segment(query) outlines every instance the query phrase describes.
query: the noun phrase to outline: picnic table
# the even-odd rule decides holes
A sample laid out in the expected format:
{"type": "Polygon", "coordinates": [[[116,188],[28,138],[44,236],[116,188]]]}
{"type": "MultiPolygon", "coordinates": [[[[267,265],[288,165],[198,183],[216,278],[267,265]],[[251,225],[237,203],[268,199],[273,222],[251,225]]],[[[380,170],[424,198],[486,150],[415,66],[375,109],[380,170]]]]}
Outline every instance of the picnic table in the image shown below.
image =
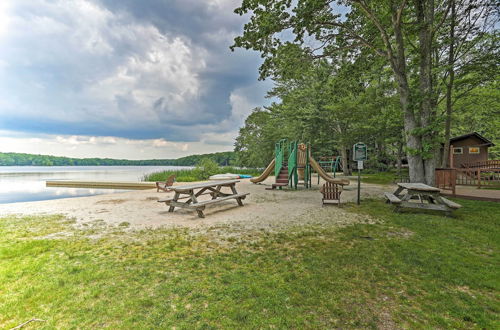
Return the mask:
{"type": "Polygon", "coordinates": [[[200,218],[204,218],[204,214],[203,211],[207,205],[213,204],[235,198],[239,206],[244,206],[242,201],[250,193],[238,193],[236,189],[236,183],[240,182],[240,180],[225,180],[223,181],[216,181],[178,186],[172,186],[171,188],[174,192],[174,198],[158,200],[158,202],[162,202],[169,206],[168,212],[174,212],[175,207],[186,208],[196,210],[200,218]],[[210,194],[212,199],[208,200],[199,201],[198,196],[210,194]],[[224,187],[229,188],[232,192],[223,192],[221,191],[224,187]],[[179,202],[183,199],[187,200],[184,202],[179,202]]]}
{"type": "Polygon", "coordinates": [[[384,193],[388,203],[390,203],[396,206],[395,210],[397,211],[401,208],[409,208],[433,210],[446,212],[447,215],[451,215],[452,212],[462,206],[441,196],[439,188],[434,187],[421,183],[398,183],[398,189],[393,193],[384,193]]]}

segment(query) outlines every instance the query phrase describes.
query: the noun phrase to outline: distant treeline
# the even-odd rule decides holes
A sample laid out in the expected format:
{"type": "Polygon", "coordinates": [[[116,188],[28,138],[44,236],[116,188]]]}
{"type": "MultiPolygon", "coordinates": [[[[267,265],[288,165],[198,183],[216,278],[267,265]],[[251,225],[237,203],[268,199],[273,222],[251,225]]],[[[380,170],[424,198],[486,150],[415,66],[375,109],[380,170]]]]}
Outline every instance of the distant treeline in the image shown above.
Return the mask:
{"type": "Polygon", "coordinates": [[[40,155],[20,153],[0,153],[0,166],[118,166],[122,165],[137,166],[193,166],[199,163],[200,160],[207,158],[212,160],[221,166],[234,165],[236,157],[235,152],[220,152],[216,153],[197,155],[193,155],[175,159],[161,159],[139,160],[114,159],[108,158],[77,158],[61,157],[46,155],[40,155]]]}

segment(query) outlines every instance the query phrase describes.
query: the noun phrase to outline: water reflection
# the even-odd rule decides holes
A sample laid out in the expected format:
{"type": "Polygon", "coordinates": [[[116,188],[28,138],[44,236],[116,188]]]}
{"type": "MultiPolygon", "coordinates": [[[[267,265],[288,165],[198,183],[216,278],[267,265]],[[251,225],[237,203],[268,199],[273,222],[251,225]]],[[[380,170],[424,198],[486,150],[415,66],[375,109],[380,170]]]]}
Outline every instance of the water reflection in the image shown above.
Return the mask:
{"type": "Polygon", "coordinates": [[[81,188],[59,187],[45,187],[45,180],[70,180],[93,181],[131,181],[136,182],[140,181],[145,174],[170,169],[179,169],[179,167],[165,166],[77,166],[67,167],[63,166],[53,167],[24,166],[20,167],[12,166],[0,166],[0,203],[7,203],[46,200],[73,197],[78,197],[121,192],[127,190],[111,189],[81,188]]]}

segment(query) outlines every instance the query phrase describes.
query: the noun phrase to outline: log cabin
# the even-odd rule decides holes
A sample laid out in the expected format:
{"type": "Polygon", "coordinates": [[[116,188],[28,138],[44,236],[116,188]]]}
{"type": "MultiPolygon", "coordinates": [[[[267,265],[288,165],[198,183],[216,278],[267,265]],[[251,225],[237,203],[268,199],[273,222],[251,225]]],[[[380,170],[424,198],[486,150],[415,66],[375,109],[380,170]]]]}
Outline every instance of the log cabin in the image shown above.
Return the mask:
{"type": "Polygon", "coordinates": [[[495,145],[491,141],[476,132],[471,133],[451,138],[450,141],[450,167],[455,168],[459,168],[466,167],[470,164],[481,162],[486,162],[488,159],[488,148],[495,145]]]}

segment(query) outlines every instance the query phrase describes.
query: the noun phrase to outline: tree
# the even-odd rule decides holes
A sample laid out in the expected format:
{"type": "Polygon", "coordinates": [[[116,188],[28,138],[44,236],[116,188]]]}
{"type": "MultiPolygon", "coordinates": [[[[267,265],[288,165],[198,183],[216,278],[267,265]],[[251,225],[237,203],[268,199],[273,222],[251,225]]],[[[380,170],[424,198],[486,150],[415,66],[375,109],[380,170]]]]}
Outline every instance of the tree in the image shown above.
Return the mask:
{"type": "Polygon", "coordinates": [[[435,83],[433,72],[436,62],[432,59],[436,49],[436,39],[446,22],[450,8],[450,1],[418,0],[386,0],[376,1],[354,0],[337,2],[348,7],[350,11],[345,15],[341,15],[337,7],[327,0],[299,0],[296,4],[288,0],[244,0],[241,6],[234,11],[241,15],[251,12],[252,16],[249,22],[245,25],[243,35],[236,38],[233,46],[260,51],[265,60],[260,69],[261,78],[274,77],[276,65],[283,61],[283,50],[295,44],[316,59],[331,59],[341,52],[354,59],[367,51],[384,59],[390,68],[397,87],[401,110],[403,114],[407,156],[411,182],[434,183],[435,153],[437,142],[437,108],[435,83]]]}
{"type": "Polygon", "coordinates": [[[265,167],[269,161],[273,158],[274,146],[270,141],[274,141],[277,139],[273,132],[271,125],[269,125],[271,118],[270,112],[261,108],[255,108],[251,114],[246,118],[244,126],[240,128],[238,137],[236,139],[235,146],[235,150],[238,155],[237,162],[238,166],[261,167],[265,167]]]}
{"type": "Polygon", "coordinates": [[[453,108],[455,103],[466,95],[479,85],[495,79],[498,62],[498,33],[493,30],[498,21],[499,17],[494,1],[476,0],[450,0],[450,13],[445,28],[437,39],[443,51],[437,52],[437,68],[444,67],[438,79],[444,90],[441,100],[445,100],[445,121],[444,144],[441,167],[448,167],[453,108]]]}
{"type": "Polygon", "coordinates": [[[378,169],[386,169],[391,160],[389,155],[391,146],[386,147],[388,140],[390,144],[402,145],[402,118],[397,110],[395,95],[395,87],[381,61],[373,61],[360,55],[355,62],[348,61],[340,56],[332,63],[324,59],[314,60],[292,45],[282,57],[287,59],[276,64],[274,78],[275,86],[268,94],[281,100],[264,109],[256,109],[247,119],[236,141],[236,150],[240,156],[240,164],[246,166],[255,166],[255,162],[262,161],[262,155],[266,154],[265,160],[271,159],[273,152],[273,142],[283,138],[311,143],[314,157],[337,155],[342,155],[344,174],[350,174],[349,150],[354,143],[360,140],[367,141],[370,147],[377,152],[375,157],[381,162],[371,164],[378,169]]]}

